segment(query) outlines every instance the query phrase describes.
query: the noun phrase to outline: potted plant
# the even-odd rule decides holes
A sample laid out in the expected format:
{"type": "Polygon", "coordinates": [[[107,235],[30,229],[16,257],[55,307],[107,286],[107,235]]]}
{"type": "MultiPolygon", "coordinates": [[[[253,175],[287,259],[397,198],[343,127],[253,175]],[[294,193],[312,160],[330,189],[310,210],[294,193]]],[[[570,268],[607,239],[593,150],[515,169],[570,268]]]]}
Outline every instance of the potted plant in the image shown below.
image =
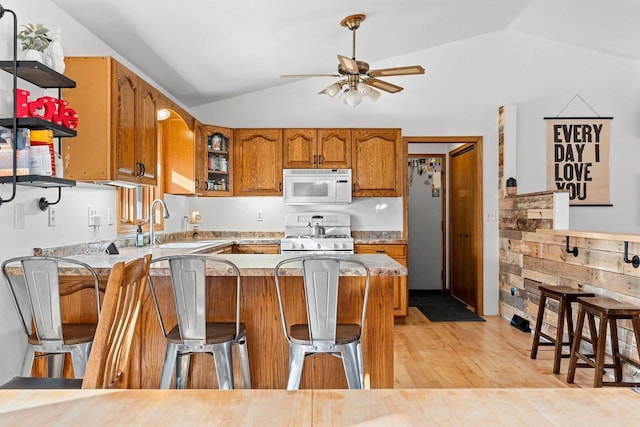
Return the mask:
{"type": "Polygon", "coordinates": [[[25,28],[17,34],[17,39],[21,42],[25,60],[36,60],[42,62],[43,59],[42,54],[49,45],[50,41],[48,34],[50,30],[42,24],[29,24],[21,26],[25,28]]]}

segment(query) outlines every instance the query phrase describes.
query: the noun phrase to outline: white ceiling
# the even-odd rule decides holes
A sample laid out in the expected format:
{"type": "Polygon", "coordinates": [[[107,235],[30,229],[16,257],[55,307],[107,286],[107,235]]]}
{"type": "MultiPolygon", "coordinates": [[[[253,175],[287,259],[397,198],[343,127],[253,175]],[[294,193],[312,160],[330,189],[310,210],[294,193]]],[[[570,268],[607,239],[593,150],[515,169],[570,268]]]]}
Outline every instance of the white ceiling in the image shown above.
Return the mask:
{"type": "MultiPolygon", "coordinates": [[[[640,0],[324,0],[315,2],[300,0],[51,0],[189,108],[291,82],[278,76],[285,74],[334,73],[338,64],[336,53],[351,57],[351,32],[338,24],[347,15],[362,13],[368,16],[357,32],[357,59],[368,61],[373,70],[379,61],[500,30],[516,31],[640,61],[640,0]]],[[[429,64],[416,64],[424,66],[429,74],[429,64]]],[[[400,63],[392,66],[415,65],[400,63]]]]}

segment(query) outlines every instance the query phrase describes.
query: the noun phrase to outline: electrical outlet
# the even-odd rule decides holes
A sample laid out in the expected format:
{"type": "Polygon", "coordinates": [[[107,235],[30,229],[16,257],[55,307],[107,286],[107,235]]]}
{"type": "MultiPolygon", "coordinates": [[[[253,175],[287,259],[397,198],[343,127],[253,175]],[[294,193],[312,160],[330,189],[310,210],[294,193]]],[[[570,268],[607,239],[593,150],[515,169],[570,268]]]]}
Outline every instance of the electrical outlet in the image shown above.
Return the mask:
{"type": "Polygon", "coordinates": [[[96,225],[96,221],[95,220],[98,215],[97,210],[98,209],[92,206],[88,206],[88,227],[92,227],[96,225]]]}
{"type": "Polygon", "coordinates": [[[489,210],[485,211],[485,220],[490,221],[496,221],[497,219],[496,211],[494,210],[489,210]]]}
{"type": "Polygon", "coordinates": [[[108,208],[107,211],[107,225],[114,225],[114,209],[112,208],[108,208]]]}
{"type": "Polygon", "coordinates": [[[256,221],[258,222],[262,222],[263,220],[263,215],[261,211],[258,211],[256,214],[256,221]]]}
{"type": "Polygon", "coordinates": [[[55,207],[49,206],[48,209],[48,226],[51,227],[55,227],[56,225],[56,212],[55,207]]]}

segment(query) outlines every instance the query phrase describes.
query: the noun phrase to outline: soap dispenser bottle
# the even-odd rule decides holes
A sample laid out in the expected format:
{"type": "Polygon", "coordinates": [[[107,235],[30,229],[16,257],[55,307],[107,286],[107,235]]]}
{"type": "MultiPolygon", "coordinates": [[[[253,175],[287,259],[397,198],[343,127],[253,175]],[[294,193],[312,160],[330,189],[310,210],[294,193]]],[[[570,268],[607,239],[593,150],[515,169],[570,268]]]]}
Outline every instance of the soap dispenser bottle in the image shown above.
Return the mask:
{"type": "Polygon", "coordinates": [[[144,235],[142,229],[142,224],[138,224],[137,226],[136,237],[136,246],[139,247],[143,247],[144,245],[144,235]]]}

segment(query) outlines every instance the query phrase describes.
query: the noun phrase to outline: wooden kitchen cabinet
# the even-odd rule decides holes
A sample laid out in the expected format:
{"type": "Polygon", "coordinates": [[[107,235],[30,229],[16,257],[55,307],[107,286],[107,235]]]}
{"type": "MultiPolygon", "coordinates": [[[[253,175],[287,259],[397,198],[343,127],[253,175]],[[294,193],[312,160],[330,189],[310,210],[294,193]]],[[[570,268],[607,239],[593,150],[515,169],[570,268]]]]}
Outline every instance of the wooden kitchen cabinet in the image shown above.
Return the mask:
{"type": "Polygon", "coordinates": [[[240,254],[280,254],[280,244],[238,244],[233,247],[233,253],[240,254]]]}
{"type": "Polygon", "coordinates": [[[352,156],[353,196],[382,197],[393,197],[402,195],[402,173],[407,169],[402,160],[401,129],[352,129],[352,141],[353,145],[352,156]]]}
{"type": "Polygon", "coordinates": [[[283,133],[281,129],[236,129],[233,152],[234,156],[234,165],[233,178],[234,184],[233,195],[238,196],[277,196],[282,195],[282,137],[283,133]]]}
{"type": "Polygon", "coordinates": [[[196,174],[199,169],[197,162],[198,156],[197,123],[193,117],[166,97],[162,96],[158,105],[158,109],[166,109],[170,111],[170,116],[166,119],[158,122],[158,146],[162,148],[162,168],[163,192],[168,194],[185,195],[192,195],[197,194],[197,179],[196,174]]]}
{"type": "Polygon", "coordinates": [[[77,87],[73,90],[62,90],[62,96],[76,111],[79,118],[76,138],[73,143],[65,141],[62,145],[62,153],[65,177],[80,181],[93,181],[104,182],[115,181],[150,186],[157,185],[157,105],[160,94],[157,90],[131,71],[110,57],[67,57],[65,74],[76,81],[77,87]]]}
{"type": "Polygon", "coordinates": [[[204,193],[207,196],[231,196],[233,187],[232,173],[233,169],[233,157],[229,154],[233,153],[234,137],[233,129],[210,125],[205,125],[203,134],[204,142],[204,172],[205,181],[203,184],[206,189],[204,193]]]}
{"type": "Polygon", "coordinates": [[[205,195],[207,188],[207,154],[206,156],[207,144],[205,134],[204,125],[195,119],[194,131],[195,151],[195,157],[194,161],[195,165],[194,178],[194,184],[195,194],[202,196],[205,195]]]}
{"type": "Polygon", "coordinates": [[[351,168],[351,129],[284,129],[283,144],[283,162],[284,168],[323,168],[328,169],[351,168]]]}
{"type": "MultiPolygon", "coordinates": [[[[406,267],[407,265],[407,244],[355,244],[355,254],[385,254],[392,258],[399,263],[406,267]]],[[[408,315],[408,291],[407,276],[396,276],[394,279],[394,316],[403,320],[408,315]]]]}

